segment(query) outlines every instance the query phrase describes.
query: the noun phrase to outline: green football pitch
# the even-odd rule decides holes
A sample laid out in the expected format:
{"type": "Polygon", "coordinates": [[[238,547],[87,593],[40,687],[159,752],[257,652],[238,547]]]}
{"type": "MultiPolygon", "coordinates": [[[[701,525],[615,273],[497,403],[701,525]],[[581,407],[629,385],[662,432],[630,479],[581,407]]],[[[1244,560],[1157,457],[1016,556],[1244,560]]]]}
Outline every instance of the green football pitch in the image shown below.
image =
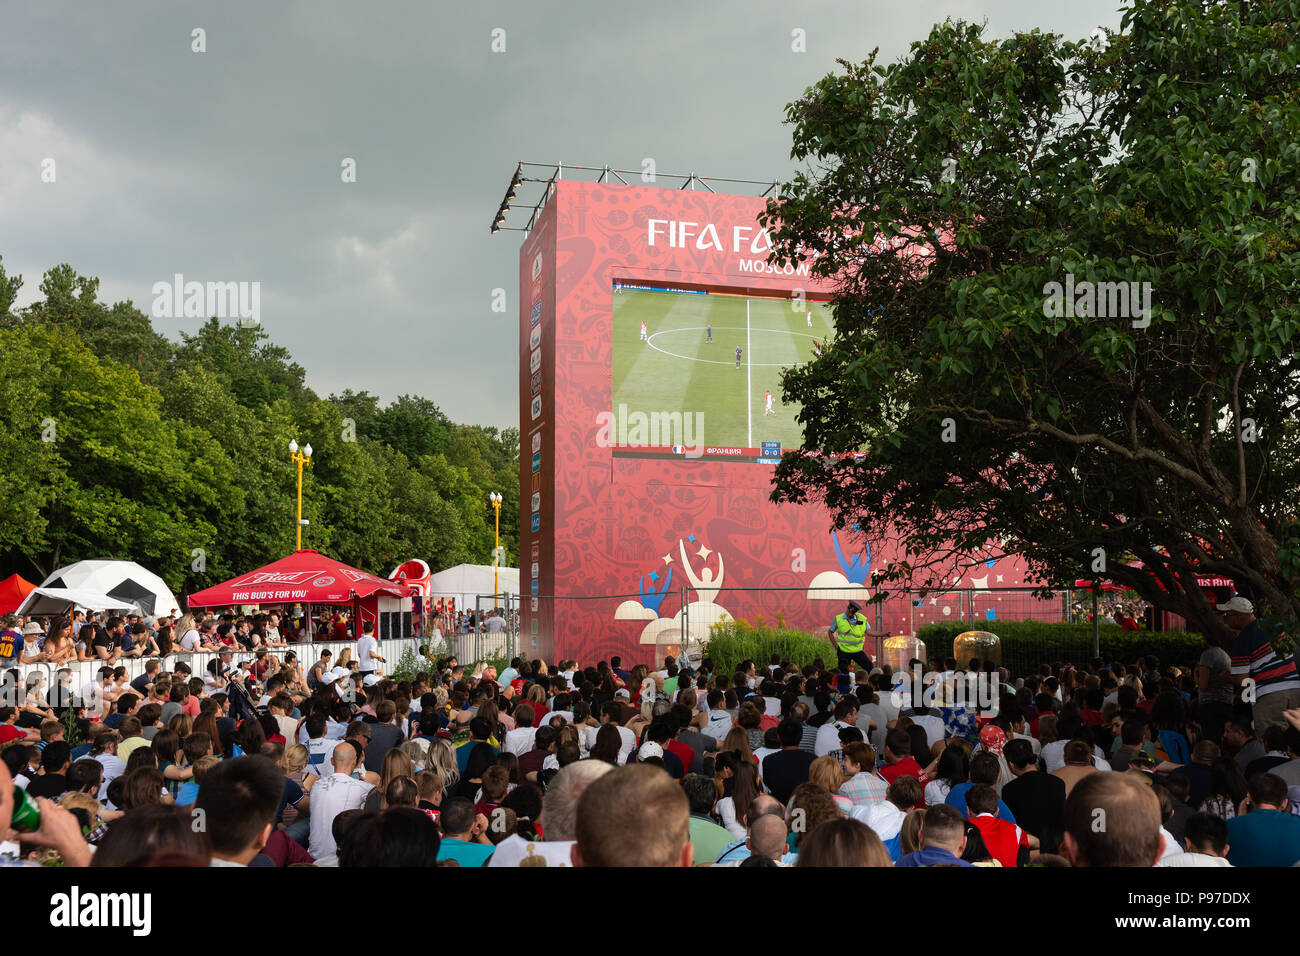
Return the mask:
{"type": "Polygon", "coordinates": [[[802,433],[795,419],[796,408],[781,403],[780,377],[784,369],[811,361],[813,344],[833,338],[831,311],[825,304],[810,302],[796,309],[789,300],[621,289],[613,292],[613,411],[617,416],[624,405],[628,413],[703,413],[701,443],[713,446],[757,448],[764,442],[779,442],[783,450],[802,447],[802,433]],[[765,414],[765,395],[770,390],[775,414],[765,414]],[[647,340],[640,339],[642,321],[646,324],[647,340]],[[744,349],[737,369],[735,348],[744,349]],[[712,326],[712,342],[707,341],[707,329],[712,326]]]}

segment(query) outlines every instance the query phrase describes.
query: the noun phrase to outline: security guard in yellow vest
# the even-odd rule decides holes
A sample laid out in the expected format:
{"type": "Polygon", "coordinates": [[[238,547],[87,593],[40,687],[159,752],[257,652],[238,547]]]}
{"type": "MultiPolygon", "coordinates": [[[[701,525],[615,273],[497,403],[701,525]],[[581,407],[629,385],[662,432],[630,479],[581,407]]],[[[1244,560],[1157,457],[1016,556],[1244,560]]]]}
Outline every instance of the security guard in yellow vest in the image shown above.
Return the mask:
{"type": "Polygon", "coordinates": [[[828,634],[837,654],[837,671],[841,673],[852,673],[850,665],[855,663],[869,672],[873,666],[871,659],[864,649],[865,641],[868,633],[866,619],[860,615],[860,608],[855,602],[849,601],[845,612],[838,615],[828,629],[828,634]]]}

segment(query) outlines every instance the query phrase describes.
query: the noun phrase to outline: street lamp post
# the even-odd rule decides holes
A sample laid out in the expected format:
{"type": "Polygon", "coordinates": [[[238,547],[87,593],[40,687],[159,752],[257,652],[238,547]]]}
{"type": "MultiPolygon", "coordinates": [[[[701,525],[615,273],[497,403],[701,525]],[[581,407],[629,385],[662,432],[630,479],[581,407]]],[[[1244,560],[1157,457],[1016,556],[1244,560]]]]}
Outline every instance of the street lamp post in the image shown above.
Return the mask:
{"type": "Polygon", "coordinates": [[[302,550],[302,527],[308,523],[302,519],[302,501],[303,471],[304,465],[308,463],[312,454],[311,444],[304,445],[301,454],[296,440],[291,440],[288,447],[291,454],[291,460],[297,464],[297,495],[296,550],[302,550]]]}
{"type": "Polygon", "coordinates": [[[495,515],[495,545],[493,555],[494,579],[494,597],[500,593],[499,584],[499,568],[501,557],[500,539],[499,532],[500,512],[504,496],[493,491],[489,496],[495,515]]]}

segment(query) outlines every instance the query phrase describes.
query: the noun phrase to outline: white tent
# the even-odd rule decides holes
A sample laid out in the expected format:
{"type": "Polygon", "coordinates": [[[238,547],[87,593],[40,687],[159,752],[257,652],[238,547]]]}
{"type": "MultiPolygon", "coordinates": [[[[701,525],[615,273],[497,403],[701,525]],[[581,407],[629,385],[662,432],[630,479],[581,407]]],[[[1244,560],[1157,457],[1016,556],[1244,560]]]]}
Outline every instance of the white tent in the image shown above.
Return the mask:
{"type": "Polygon", "coordinates": [[[137,608],[145,615],[167,615],[182,606],[161,578],[134,562],[114,560],[85,560],[55,571],[42,583],[42,587],[83,589],[107,595],[137,608]]]}
{"type": "Polygon", "coordinates": [[[100,611],[129,612],[134,610],[135,604],[86,588],[39,587],[30,591],[15,613],[22,616],[53,615],[68,613],[77,608],[89,611],[100,611]]]}
{"type": "MultiPolygon", "coordinates": [[[[492,566],[462,564],[433,574],[429,579],[428,592],[431,599],[455,597],[457,609],[474,609],[476,595],[491,595],[494,588],[494,571],[492,566]]],[[[519,569],[502,567],[499,571],[499,593],[519,594],[519,569]]]]}

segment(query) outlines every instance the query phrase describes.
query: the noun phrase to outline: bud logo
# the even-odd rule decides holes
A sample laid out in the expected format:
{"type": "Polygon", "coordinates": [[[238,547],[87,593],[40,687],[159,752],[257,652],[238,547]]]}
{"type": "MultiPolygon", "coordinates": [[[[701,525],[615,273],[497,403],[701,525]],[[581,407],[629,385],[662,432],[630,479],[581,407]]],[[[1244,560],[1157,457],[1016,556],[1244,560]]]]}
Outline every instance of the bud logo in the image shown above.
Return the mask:
{"type": "Polygon", "coordinates": [[[336,582],[332,576],[323,576],[313,580],[311,584],[315,587],[326,587],[336,582]]]}

